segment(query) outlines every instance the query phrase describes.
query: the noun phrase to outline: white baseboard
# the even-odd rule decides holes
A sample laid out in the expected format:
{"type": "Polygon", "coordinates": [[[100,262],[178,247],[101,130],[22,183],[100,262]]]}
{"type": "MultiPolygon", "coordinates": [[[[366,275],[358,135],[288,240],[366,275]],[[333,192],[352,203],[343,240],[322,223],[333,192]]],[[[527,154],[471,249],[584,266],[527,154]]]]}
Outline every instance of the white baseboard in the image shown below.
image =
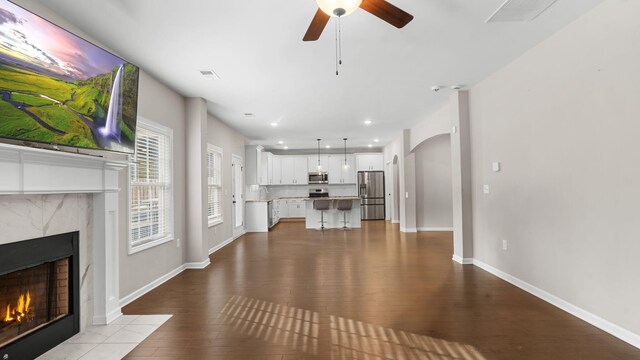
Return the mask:
{"type": "Polygon", "coordinates": [[[121,307],[123,307],[129,304],[162,284],[181,273],[187,268],[185,263],[177,268],[171,271],[148,284],[144,286],[130,294],[120,299],[119,303],[121,307]]]}
{"type": "Polygon", "coordinates": [[[417,232],[417,228],[405,228],[401,227],[400,230],[401,232],[410,233],[415,233],[417,232]]]}
{"type": "Polygon", "coordinates": [[[107,325],[109,324],[118,318],[123,315],[121,311],[121,306],[104,316],[94,316],[93,320],[93,325],[107,325]]]}
{"type": "Polygon", "coordinates": [[[420,232],[432,232],[430,231],[437,232],[449,232],[454,230],[453,227],[419,227],[418,230],[420,232]]]}
{"type": "Polygon", "coordinates": [[[453,255],[452,260],[460,264],[465,265],[469,265],[474,264],[474,259],[472,258],[462,258],[456,255],[453,255]]]}
{"type": "Polygon", "coordinates": [[[392,220],[390,221],[394,224],[398,224],[401,222],[398,220],[392,220]]]}
{"type": "Polygon", "coordinates": [[[209,258],[207,258],[207,259],[201,262],[195,262],[185,263],[184,265],[186,269],[203,269],[210,265],[211,263],[209,258]]]}
{"type": "Polygon", "coordinates": [[[233,236],[219,244],[213,247],[209,250],[209,255],[210,255],[226,246],[227,245],[234,241],[245,234],[247,232],[243,232],[237,236],[233,236]]]}
{"type": "Polygon", "coordinates": [[[632,332],[600,317],[568,302],[560,298],[504,272],[476,259],[473,259],[473,264],[486,271],[508,282],[557,307],[610,334],[628,343],[637,348],[640,348],[640,335],[632,332]]]}
{"type": "MultiPolygon", "coordinates": [[[[204,269],[211,263],[209,257],[206,260],[198,263],[186,263],[180,266],[128,295],[120,299],[119,303],[120,307],[124,307],[174,277],[187,269],[204,269]]],[[[246,233],[244,232],[236,237],[232,237],[226,240],[222,243],[214,247],[209,250],[209,255],[229,244],[246,233]]],[[[107,324],[121,316],[122,314],[118,308],[118,314],[109,314],[106,319],[94,319],[94,321],[102,321],[102,324],[107,324]]]]}

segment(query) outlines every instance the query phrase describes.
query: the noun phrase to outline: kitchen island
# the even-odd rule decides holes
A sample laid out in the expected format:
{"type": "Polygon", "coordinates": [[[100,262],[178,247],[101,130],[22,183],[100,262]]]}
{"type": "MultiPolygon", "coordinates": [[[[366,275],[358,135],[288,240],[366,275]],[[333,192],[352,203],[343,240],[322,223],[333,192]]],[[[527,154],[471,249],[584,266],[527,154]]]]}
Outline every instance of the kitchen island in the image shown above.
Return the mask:
{"type": "Polygon", "coordinates": [[[337,206],[338,200],[348,200],[352,201],[352,209],[346,212],[346,217],[348,222],[346,226],[349,228],[361,228],[361,215],[360,198],[356,196],[345,196],[341,197],[332,197],[310,198],[305,199],[306,201],[306,212],[305,221],[307,229],[319,229],[321,226],[321,212],[313,209],[313,200],[329,200],[331,205],[329,210],[324,211],[325,228],[330,229],[343,227],[343,211],[338,211],[337,206]]]}
{"type": "Polygon", "coordinates": [[[325,228],[341,228],[343,225],[343,212],[336,209],[338,200],[348,200],[352,201],[352,210],[347,212],[347,227],[352,228],[361,228],[361,217],[360,198],[356,196],[337,196],[335,197],[312,198],[294,197],[283,197],[263,199],[246,200],[245,226],[247,232],[267,232],[280,221],[281,218],[293,219],[300,218],[305,220],[305,225],[307,229],[316,229],[320,228],[320,211],[313,210],[313,200],[331,200],[331,208],[325,212],[324,216],[325,220],[325,228]]]}

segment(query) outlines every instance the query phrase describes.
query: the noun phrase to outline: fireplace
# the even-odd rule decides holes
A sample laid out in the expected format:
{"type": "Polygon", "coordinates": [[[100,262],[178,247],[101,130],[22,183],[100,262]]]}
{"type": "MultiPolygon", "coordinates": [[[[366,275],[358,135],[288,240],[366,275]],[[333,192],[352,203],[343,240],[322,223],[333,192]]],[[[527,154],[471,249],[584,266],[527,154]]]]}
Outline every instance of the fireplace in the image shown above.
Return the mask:
{"type": "Polygon", "coordinates": [[[0,359],[22,359],[35,358],[79,332],[80,323],[79,300],[79,269],[78,232],[74,232],[31,240],[23,241],[0,246],[0,359]]]}

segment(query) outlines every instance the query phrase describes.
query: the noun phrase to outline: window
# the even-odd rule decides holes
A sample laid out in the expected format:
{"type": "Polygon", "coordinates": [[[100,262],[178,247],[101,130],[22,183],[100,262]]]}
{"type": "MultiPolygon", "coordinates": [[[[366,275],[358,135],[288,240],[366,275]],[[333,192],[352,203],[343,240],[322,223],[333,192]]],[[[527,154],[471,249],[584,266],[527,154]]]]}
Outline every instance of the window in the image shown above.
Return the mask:
{"type": "Polygon", "coordinates": [[[129,253],[133,253],[173,240],[172,187],[172,130],[139,118],[136,136],[136,150],[130,166],[130,207],[129,228],[130,232],[129,253]]]}
{"type": "Polygon", "coordinates": [[[208,186],[208,222],[210,227],[219,224],[223,222],[222,209],[222,163],[223,153],[221,148],[208,144],[207,150],[208,186]]]}

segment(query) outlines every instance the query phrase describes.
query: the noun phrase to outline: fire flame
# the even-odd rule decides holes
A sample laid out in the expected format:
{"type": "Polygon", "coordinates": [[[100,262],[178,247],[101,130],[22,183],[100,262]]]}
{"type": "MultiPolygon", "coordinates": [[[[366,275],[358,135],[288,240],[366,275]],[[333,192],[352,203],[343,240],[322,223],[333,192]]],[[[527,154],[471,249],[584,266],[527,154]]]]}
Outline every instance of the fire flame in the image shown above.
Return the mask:
{"type": "Polygon", "coordinates": [[[7,305],[6,310],[6,314],[3,319],[4,323],[16,322],[20,323],[28,319],[29,311],[30,313],[31,296],[29,291],[26,292],[28,293],[19,295],[17,306],[12,309],[10,304],[7,305]]]}

